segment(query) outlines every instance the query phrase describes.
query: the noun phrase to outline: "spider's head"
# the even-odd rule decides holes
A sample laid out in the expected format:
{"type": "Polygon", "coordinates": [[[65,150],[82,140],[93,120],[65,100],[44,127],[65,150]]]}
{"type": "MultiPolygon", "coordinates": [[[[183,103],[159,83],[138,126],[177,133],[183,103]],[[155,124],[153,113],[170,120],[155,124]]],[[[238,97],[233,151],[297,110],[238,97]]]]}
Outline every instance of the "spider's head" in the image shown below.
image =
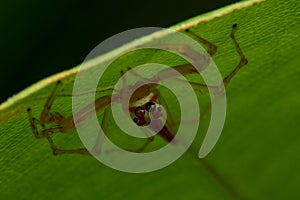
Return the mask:
{"type": "Polygon", "coordinates": [[[133,108],[131,113],[131,117],[134,122],[139,126],[146,126],[150,124],[151,122],[151,120],[156,120],[162,117],[163,116],[163,112],[162,106],[152,101],[150,101],[145,104],[134,108],[133,108]]]}

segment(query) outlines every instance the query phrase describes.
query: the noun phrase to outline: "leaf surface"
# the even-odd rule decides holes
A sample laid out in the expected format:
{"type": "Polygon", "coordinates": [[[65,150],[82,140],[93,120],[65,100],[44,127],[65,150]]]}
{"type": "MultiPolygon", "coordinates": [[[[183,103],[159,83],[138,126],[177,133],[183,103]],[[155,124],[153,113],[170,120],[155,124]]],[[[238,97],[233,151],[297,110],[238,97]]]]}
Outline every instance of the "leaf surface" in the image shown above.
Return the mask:
{"type": "MultiPolygon", "coordinates": [[[[267,0],[262,2],[256,1],[244,1],[185,21],[171,28],[179,30],[190,28],[195,32],[218,46],[218,52],[213,58],[224,77],[235,67],[239,60],[229,36],[232,24],[239,23],[239,29],[236,36],[250,63],[233,78],[227,90],[228,105],[226,123],[220,139],[211,153],[204,159],[200,160],[197,156],[201,143],[201,127],[205,127],[206,119],[200,127],[199,135],[191,147],[181,158],[171,165],[161,170],[145,174],[130,174],[117,171],[103,165],[92,157],[73,155],[53,156],[46,140],[35,139],[30,128],[26,109],[31,106],[34,116],[39,116],[46,99],[51,92],[56,81],[63,80],[65,92],[70,92],[77,68],[54,75],[39,82],[16,95],[0,106],[0,199],[28,198],[33,199],[49,198],[54,199],[84,199],[88,198],[111,199],[185,199],[294,199],[300,196],[299,188],[300,176],[299,170],[300,162],[300,135],[297,127],[300,116],[299,92],[300,84],[300,61],[299,57],[300,39],[299,14],[300,6],[298,1],[267,0]]],[[[169,59],[146,51],[143,55],[128,55],[133,57],[129,60],[124,59],[124,66],[137,65],[141,62],[150,61],[155,57],[168,60],[169,59]]],[[[76,134],[55,136],[55,141],[66,148],[79,146],[80,142],[76,134]]],[[[59,98],[52,109],[68,115],[71,111],[71,98],[59,98]]],[[[102,62],[117,51],[122,52],[124,46],[94,59],[88,64],[95,65],[102,62]]],[[[135,42],[144,43],[150,36],[135,42]]],[[[169,64],[176,64],[179,60],[172,60],[169,64]]],[[[104,84],[111,85],[110,78],[104,84]]],[[[112,79],[119,79],[115,74],[112,79]]],[[[112,130],[112,134],[118,131],[112,130]]]]}

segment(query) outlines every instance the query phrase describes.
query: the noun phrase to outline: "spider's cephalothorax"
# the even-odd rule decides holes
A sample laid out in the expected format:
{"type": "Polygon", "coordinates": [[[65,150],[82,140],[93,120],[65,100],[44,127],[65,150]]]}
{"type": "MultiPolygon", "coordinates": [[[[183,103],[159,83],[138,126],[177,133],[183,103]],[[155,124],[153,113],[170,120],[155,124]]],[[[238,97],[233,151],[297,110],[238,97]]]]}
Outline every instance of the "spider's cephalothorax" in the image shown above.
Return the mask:
{"type": "Polygon", "coordinates": [[[167,141],[170,142],[174,139],[175,135],[166,127],[165,123],[167,119],[167,115],[166,111],[163,106],[159,104],[158,100],[159,96],[159,93],[154,84],[147,84],[138,88],[133,94],[130,99],[130,105],[129,109],[130,115],[135,124],[139,126],[147,126],[153,131],[157,133],[161,136],[167,141]]]}
{"type": "Polygon", "coordinates": [[[151,84],[145,84],[135,90],[130,99],[129,109],[130,115],[133,121],[139,126],[145,126],[149,125],[151,121],[151,117],[150,113],[154,111],[153,109],[156,107],[157,101],[157,96],[158,92],[156,88],[151,84]]]}
{"type": "Polygon", "coordinates": [[[131,108],[130,107],[131,116],[134,122],[139,126],[146,126],[150,124],[151,120],[159,120],[163,117],[162,108],[160,105],[153,101],[150,101],[145,104],[137,107],[131,108]]]}
{"type": "Polygon", "coordinates": [[[151,122],[151,120],[159,120],[163,121],[162,117],[166,117],[167,116],[163,116],[163,110],[162,106],[158,103],[158,100],[159,92],[156,84],[145,84],[136,89],[130,98],[129,110],[132,120],[139,126],[148,126],[151,122]]]}
{"type": "Polygon", "coordinates": [[[161,136],[166,140],[170,142],[174,139],[175,135],[171,132],[169,130],[165,125],[166,119],[166,113],[163,107],[154,100],[156,98],[152,98],[152,99],[143,105],[133,108],[131,106],[130,110],[131,116],[134,122],[139,126],[149,126],[149,128],[157,133],[161,136]]]}

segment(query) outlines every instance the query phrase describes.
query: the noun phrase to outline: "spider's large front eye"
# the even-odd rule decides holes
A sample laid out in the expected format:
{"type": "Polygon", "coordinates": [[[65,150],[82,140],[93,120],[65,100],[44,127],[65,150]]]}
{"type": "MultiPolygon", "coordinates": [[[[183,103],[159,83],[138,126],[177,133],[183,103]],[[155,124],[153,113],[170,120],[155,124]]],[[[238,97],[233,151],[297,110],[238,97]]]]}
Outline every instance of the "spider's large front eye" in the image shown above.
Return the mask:
{"type": "Polygon", "coordinates": [[[151,102],[147,102],[149,103],[146,103],[145,108],[148,112],[153,112],[154,111],[156,106],[155,103],[151,102]]]}
{"type": "Polygon", "coordinates": [[[162,112],[162,108],[161,107],[157,107],[157,111],[160,112],[162,112]]]}
{"type": "Polygon", "coordinates": [[[133,120],[135,123],[138,123],[139,119],[136,117],[134,117],[133,120]]]}
{"type": "Polygon", "coordinates": [[[145,110],[141,107],[137,107],[135,110],[135,115],[140,118],[143,118],[145,114],[145,110]]]}

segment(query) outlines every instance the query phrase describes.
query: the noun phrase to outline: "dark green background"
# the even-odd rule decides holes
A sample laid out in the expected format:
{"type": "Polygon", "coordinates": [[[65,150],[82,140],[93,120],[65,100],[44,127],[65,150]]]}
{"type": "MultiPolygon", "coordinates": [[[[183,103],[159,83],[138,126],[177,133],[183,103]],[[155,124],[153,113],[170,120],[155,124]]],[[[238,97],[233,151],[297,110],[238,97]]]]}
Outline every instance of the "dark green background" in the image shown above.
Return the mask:
{"type": "Polygon", "coordinates": [[[0,58],[1,64],[0,83],[1,87],[0,98],[0,102],[4,101],[10,96],[41,79],[50,75],[75,66],[82,62],[91,49],[107,38],[122,31],[134,28],[150,26],[159,27],[167,27],[189,18],[237,1],[238,0],[223,0],[201,1],[192,0],[178,1],[164,1],[160,0],[144,1],[132,0],[134,1],[100,1],[92,0],[88,1],[70,0],[42,1],[38,0],[16,1],[10,1],[6,0],[0,2],[1,24],[1,32],[0,30],[1,46],[0,58]]]}

